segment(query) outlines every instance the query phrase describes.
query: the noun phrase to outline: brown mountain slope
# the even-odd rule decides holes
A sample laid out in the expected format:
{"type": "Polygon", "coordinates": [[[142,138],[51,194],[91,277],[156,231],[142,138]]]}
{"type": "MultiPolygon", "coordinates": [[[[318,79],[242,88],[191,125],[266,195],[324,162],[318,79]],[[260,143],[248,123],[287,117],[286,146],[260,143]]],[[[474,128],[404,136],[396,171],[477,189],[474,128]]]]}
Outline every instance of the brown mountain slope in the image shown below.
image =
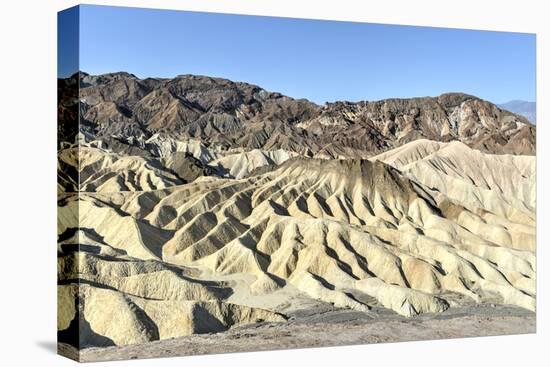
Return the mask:
{"type": "Polygon", "coordinates": [[[489,102],[462,93],[449,93],[442,96],[352,103],[346,102],[327,103],[322,107],[303,99],[298,100],[265,90],[255,85],[204,76],[184,75],[169,79],[148,78],[140,79],[128,73],[118,73],[93,76],[81,73],[80,94],[81,130],[102,140],[112,136],[149,138],[155,133],[165,133],[174,138],[199,138],[206,144],[229,148],[261,149],[268,150],[284,149],[304,154],[331,157],[351,157],[362,158],[394,148],[419,138],[441,141],[459,140],[471,147],[490,153],[535,154],[535,128],[523,117],[501,109],[489,102]]]}

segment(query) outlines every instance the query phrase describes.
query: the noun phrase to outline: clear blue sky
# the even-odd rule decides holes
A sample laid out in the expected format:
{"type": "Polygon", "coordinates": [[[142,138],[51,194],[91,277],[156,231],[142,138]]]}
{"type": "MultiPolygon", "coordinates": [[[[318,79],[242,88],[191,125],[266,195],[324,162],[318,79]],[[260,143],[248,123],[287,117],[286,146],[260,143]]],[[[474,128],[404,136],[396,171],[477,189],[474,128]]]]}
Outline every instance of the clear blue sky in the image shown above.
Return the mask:
{"type": "Polygon", "coordinates": [[[256,84],[270,91],[277,91],[296,98],[304,97],[318,103],[339,100],[375,100],[392,97],[432,96],[452,91],[469,93],[497,103],[515,99],[535,101],[535,35],[504,32],[495,32],[296,19],[97,6],[81,6],[80,11],[80,69],[93,74],[120,71],[128,71],[140,77],[171,77],[181,74],[196,74],[222,77],[256,84]]]}

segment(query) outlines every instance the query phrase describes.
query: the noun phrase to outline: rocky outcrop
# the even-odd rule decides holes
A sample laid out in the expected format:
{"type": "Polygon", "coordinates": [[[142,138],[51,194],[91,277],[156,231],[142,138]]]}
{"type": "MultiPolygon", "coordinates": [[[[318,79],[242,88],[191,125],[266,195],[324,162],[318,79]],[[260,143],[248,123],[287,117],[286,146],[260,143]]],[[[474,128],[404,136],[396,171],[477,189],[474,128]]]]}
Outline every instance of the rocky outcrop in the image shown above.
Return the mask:
{"type": "Polygon", "coordinates": [[[438,97],[429,97],[405,99],[392,99],[370,102],[334,102],[320,106],[303,99],[295,99],[265,90],[255,85],[204,76],[184,75],[169,79],[150,78],[140,79],[129,73],[117,73],[94,76],[81,73],[80,89],[81,130],[98,139],[107,140],[115,136],[139,139],[148,139],[155,134],[165,134],[181,140],[192,138],[199,139],[206,145],[226,149],[235,148],[273,150],[282,149],[306,155],[333,158],[353,157],[364,158],[399,146],[420,138],[444,142],[457,140],[484,152],[500,154],[504,153],[533,155],[535,151],[535,127],[525,118],[502,109],[491,103],[469,95],[458,93],[444,94],[438,97]]]}

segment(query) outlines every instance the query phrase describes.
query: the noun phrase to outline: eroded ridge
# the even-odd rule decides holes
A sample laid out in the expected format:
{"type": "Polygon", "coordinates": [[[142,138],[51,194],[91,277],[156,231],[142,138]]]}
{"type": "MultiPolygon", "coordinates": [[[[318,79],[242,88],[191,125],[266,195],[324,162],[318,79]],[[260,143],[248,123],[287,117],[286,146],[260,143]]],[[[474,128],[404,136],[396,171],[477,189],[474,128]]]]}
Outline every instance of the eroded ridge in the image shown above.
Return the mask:
{"type": "MultiPolygon", "coordinates": [[[[203,173],[189,181],[151,161],[156,158],[121,156],[101,148],[84,149],[78,154],[90,169],[79,196],[60,194],[59,263],[61,277],[60,305],[68,310],[58,326],[62,333],[78,326],[87,331],[83,345],[123,345],[206,332],[216,332],[257,321],[284,322],[292,312],[314,301],[368,313],[373,308],[383,307],[404,316],[435,312],[476,302],[495,302],[535,310],[535,156],[488,155],[458,142],[447,143],[418,140],[369,159],[326,160],[279,153],[225,159],[236,168],[231,175],[203,173]],[[133,178],[116,164],[118,160],[131,158],[133,178]],[[79,228],[74,228],[74,213],[78,213],[79,228]],[[247,169],[246,161],[256,165],[247,169]],[[129,189],[122,191],[120,181],[129,189]]],[[[221,154],[201,161],[192,154],[186,156],[204,171],[209,161],[223,161],[221,154]]],[[[210,153],[195,149],[197,155],[210,153]]]]}

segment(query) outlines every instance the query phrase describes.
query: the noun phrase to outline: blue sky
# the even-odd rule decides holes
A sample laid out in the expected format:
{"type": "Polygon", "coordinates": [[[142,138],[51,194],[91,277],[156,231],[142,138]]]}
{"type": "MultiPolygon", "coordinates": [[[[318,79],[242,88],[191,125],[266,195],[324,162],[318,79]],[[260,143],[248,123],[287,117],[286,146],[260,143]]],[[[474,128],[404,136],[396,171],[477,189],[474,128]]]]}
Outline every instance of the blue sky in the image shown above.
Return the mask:
{"type": "Polygon", "coordinates": [[[307,98],[318,103],[339,100],[375,100],[392,97],[433,96],[452,91],[469,93],[497,103],[515,99],[535,101],[535,36],[531,34],[480,31],[280,18],[98,6],[82,6],[80,10],[80,69],[93,74],[120,71],[128,71],[140,77],[171,77],[181,74],[197,74],[215,76],[256,84],[271,91],[277,91],[296,98],[307,98]]]}

